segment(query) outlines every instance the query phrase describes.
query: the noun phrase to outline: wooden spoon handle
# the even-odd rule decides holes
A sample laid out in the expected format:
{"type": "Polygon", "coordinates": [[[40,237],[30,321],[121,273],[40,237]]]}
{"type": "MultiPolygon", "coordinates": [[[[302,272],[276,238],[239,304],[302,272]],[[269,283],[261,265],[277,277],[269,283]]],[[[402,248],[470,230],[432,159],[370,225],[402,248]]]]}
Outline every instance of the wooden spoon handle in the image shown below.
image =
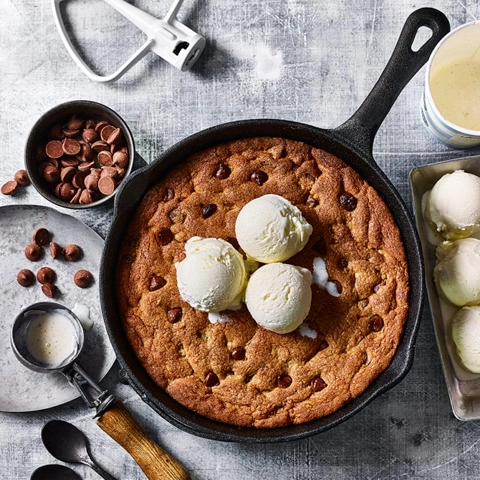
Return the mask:
{"type": "Polygon", "coordinates": [[[189,476],[182,466],[159,446],[149,438],[148,438],[139,425],[121,402],[117,400],[114,405],[107,410],[97,421],[97,425],[127,451],[137,463],[143,471],[149,480],[188,480],[189,476]]]}

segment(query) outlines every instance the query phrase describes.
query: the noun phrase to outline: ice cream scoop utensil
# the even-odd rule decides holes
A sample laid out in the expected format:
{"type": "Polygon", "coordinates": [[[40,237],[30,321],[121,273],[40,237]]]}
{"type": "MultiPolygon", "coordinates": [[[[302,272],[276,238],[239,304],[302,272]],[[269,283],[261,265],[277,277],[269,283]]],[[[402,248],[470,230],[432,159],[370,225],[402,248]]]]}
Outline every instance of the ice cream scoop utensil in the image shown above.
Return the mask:
{"type": "Polygon", "coordinates": [[[60,3],[64,0],[52,0],[53,11],[56,25],[62,40],[67,50],[81,70],[92,80],[99,82],[108,83],[115,81],[124,74],[148,53],[152,52],[166,60],[181,71],[187,71],[193,66],[204,49],[206,42],[205,38],[192,30],[177,20],[176,16],[184,0],[175,0],[163,20],[157,18],[123,0],[103,0],[108,4],[133,23],[146,34],[147,40],[117,71],[110,75],[102,76],[95,73],[91,70],[77,52],[68,34],[62,18],[60,3]]]}
{"type": "Polygon", "coordinates": [[[102,469],[92,458],[90,452],[86,437],[77,427],[67,422],[59,420],[52,420],[43,427],[41,435],[44,444],[49,453],[57,459],[69,463],[80,463],[88,466],[103,478],[107,480],[115,480],[115,478],[102,469]]]}
{"type": "Polygon", "coordinates": [[[80,476],[70,468],[63,465],[53,464],[44,465],[36,469],[31,475],[30,480],[81,480],[80,476]]]}
{"type": "Polygon", "coordinates": [[[90,408],[95,408],[97,423],[104,431],[128,452],[141,468],[149,480],[185,480],[189,478],[182,466],[145,435],[141,428],[122,403],[106,390],[102,389],[75,361],[83,345],[83,332],[80,322],[73,312],[64,306],[53,302],[41,302],[25,308],[15,319],[11,334],[11,344],[14,354],[24,366],[41,373],[61,372],[72,385],[76,387],[84,400],[90,408]],[[44,332],[62,332],[61,321],[67,322],[66,335],[60,339],[56,337],[44,337],[44,332]],[[62,356],[52,355],[57,344],[62,347],[59,351],[62,356]],[[43,349],[46,338],[51,348],[43,349]],[[64,351],[64,345],[71,345],[71,351],[64,351]],[[68,332],[75,336],[76,341],[72,342],[68,332]],[[53,316],[54,321],[53,325],[49,323],[53,316]],[[41,331],[37,335],[37,328],[41,331]]]}

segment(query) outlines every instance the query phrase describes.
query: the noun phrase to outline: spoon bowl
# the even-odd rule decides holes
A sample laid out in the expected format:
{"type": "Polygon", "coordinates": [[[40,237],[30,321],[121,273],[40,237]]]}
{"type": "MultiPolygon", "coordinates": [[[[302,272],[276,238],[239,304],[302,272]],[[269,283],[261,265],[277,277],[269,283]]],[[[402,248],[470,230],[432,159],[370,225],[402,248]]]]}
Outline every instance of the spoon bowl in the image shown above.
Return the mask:
{"type": "Polygon", "coordinates": [[[52,464],[44,465],[36,469],[31,475],[30,480],[81,480],[81,477],[74,471],[68,467],[62,465],[52,464]]]}
{"type": "Polygon", "coordinates": [[[43,428],[41,434],[42,440],[46,448],[52,456],[61,461],[68,463],[80,463],[88,466],[103,478],[107,480],[116,480],[112,476],[103,470],[92,458],[89,449],[86,437],[77,427],[67,422],[59,420],[51,420],[43,428]]]}

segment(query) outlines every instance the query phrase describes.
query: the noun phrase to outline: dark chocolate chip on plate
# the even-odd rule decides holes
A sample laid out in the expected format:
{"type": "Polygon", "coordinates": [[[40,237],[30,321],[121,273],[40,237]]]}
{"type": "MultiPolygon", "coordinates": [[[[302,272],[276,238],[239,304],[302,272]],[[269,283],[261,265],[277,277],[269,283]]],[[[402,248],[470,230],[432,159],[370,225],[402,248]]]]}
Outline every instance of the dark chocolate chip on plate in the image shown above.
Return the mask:
{"type": "Polygon", "coordinates": [[[56,278],[56,276],[55,271],[51,268],[46,266],[41,268],[37,271],[36,277],[38,281],[38,282],[42,284],[49,283],[53,284],[56,278]]]}
{"type": "Polygon", "coordinates": [[[17,281],[21,286],[26,287],[27,287],[33,284],[35,280],[35,276],[33,272],[31,270],[27,269],[21,269],[17,274],[17,281]]]}
{"type": "Polygon", "coordinates": [[[25,249],[25,255],[28,260],[33,261],[37,261],[41,259],[43,255],[43,249],[38,245],[34,243],[30,243],[32,244],[27,245],[25,249]]]}
{"type": "Polygon", "coordinates": [[[90,271],[83,269],[77,271],[74,275],[74,282],[78,287],[83,288],[87,288],[92,284],[93,280],[93,276],[90,271]]]}
{"type": "Polygon", "coordinates": [[[32,239],[35,244],[39,246],[45,246],[49,244],[50,243],[51,235],[48,229],[44,228],[45,227],[41,227],[39,228],[38,228],[33,232],[32,239]]]}

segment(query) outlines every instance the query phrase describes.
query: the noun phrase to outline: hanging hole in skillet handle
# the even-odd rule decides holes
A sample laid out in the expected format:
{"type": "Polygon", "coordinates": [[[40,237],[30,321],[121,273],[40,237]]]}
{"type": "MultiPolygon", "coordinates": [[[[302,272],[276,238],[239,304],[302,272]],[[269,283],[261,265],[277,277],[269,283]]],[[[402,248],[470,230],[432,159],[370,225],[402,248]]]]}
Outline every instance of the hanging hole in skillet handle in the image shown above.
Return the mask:
{"type": "Polygon", "coordinates": [[[435,47],[443,37],[449,33],[450,25],[446,16],[437,9],[427,7],[416,10],[407,18],[391,57],[375,85],[367,97],[356,112],[343,124],[332,131],[343,140],[350,144],[353,150],[358,150],[365,156],[369,158],[372,154],[374,138],[380,126],[401,92],[413,77],[428,60],[435,47]],[[418,48],[418,37],[419,31],[423,36],[425,28],[431,31],[431,36],[418,48]]]}
{"type": "Polygon", "coordinates": [[[433,34],[432,30],[426,27],[420,27],[418,30],[414,40],[412,44],[412,51],[415,52],[419,51],[424,44],[431,38],[433,34]]]}

